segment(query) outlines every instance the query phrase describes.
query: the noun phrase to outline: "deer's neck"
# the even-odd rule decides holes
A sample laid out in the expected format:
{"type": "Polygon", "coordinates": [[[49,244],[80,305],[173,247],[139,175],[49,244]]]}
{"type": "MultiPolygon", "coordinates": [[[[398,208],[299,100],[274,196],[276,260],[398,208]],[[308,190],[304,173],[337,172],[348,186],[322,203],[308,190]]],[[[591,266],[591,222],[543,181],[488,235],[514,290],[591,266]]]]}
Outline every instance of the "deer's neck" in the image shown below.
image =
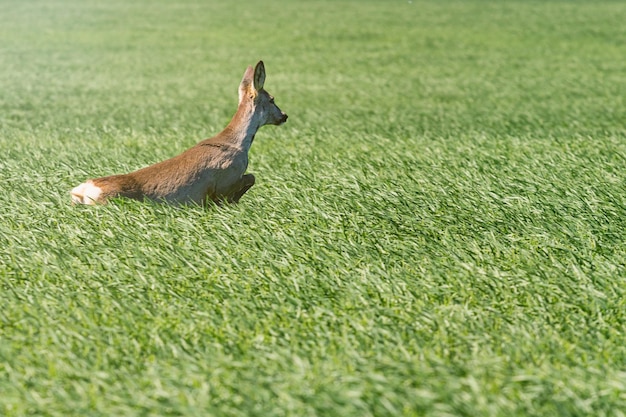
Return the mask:
{"type": "Polygon", "coordinates": [[[241,148],[246,151],[249,150],[256,133],[260,127],[260,122],[254,111],[254,107],[244,103],[239,106],[236,113],[223,132],[226,140],[233,145],[241,148]]]}

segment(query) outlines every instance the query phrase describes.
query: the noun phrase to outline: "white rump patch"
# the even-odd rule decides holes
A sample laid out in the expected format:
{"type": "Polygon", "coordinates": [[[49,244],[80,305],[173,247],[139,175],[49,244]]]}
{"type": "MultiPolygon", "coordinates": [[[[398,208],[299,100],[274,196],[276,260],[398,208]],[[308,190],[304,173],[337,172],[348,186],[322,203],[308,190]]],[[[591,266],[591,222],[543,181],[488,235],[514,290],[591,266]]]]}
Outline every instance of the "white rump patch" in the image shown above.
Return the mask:
{"type": "Polygon", "coordinates": [[[72,202],[76,204],[82,204],[95,205],[102,192],[102,189],[94,184],[91,180],[89,180],[71,190],[71,194],[72,202]]]}

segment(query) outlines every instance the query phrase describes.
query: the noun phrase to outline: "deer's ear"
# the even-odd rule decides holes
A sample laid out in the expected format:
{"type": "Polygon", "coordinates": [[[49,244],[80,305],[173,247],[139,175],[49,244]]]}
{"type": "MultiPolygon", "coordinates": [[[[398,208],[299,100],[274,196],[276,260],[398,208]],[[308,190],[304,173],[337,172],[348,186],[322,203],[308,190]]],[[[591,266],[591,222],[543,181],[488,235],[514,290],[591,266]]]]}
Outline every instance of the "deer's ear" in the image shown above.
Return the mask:
{"type": "Polygon", "coordinates": [[[265,68],[264,65],[263,61],[259,61],[256,66],[254,72],[254,87],[257,91],[263,88],[266,76],[265,68]]]}
{"type": "Polygon", "coordinates": [[[239,102],[241,103],[243,99],[253,86],[255,73],[253,68],[250,65],[245,72],[242,80],[239,87],[239,102]]]}

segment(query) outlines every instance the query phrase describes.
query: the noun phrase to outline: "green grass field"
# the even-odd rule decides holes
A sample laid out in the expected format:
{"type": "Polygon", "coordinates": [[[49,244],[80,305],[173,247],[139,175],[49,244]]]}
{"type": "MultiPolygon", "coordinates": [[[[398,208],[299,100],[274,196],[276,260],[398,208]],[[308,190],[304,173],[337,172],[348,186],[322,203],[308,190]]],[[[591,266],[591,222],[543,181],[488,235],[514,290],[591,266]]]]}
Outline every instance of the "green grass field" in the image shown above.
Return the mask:
{"type": "Polygon", "coordinates": [[[615,1],[349,1],[240,1],[4,0],[0,8],[0,416],[625,416],[626,400],[626,3],[615,1]],[[207,209],[122,201],[99,207],[71,207],[68,190],[88,178],[131,171],[174,155],[223,129],[236,109],[238,85],[246,66],[265,60],[268,89],[289,117],[287,125],[262,127],[251,150],[249,170],[258,180],[239,205],[207,209]]]}

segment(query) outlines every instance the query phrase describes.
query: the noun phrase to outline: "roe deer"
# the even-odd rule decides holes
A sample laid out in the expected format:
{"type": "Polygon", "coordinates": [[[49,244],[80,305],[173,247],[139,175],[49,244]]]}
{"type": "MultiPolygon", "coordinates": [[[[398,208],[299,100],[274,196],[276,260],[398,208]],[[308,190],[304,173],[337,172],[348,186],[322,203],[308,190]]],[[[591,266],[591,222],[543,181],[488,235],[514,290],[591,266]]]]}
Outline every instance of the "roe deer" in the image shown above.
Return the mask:
{"type": "Polygon", "coordinates": [[[188,203],[196,203],[202,205],[212,201],[219,204],[224,201],[235,203],[255,184],[255,177],[251,174],[244,174],[248,164],[248,153],[257,130],[262,126],[268,124],[280,125],[286,122],[288,116],[274,104],[274,98],[263,88],[266,75],[263,62],[259,61],[254,69],[250,65],[245,72],[239,87],[239,102],[237,111],[227,127],[214,137],[202,141],[178,156],[127,174],[115,175],[89,180],[71,190],[72,203],[89,204],[105,203],[109,198],[122,197],[140,200],[146,199],[178,205],[188,203]]]}

